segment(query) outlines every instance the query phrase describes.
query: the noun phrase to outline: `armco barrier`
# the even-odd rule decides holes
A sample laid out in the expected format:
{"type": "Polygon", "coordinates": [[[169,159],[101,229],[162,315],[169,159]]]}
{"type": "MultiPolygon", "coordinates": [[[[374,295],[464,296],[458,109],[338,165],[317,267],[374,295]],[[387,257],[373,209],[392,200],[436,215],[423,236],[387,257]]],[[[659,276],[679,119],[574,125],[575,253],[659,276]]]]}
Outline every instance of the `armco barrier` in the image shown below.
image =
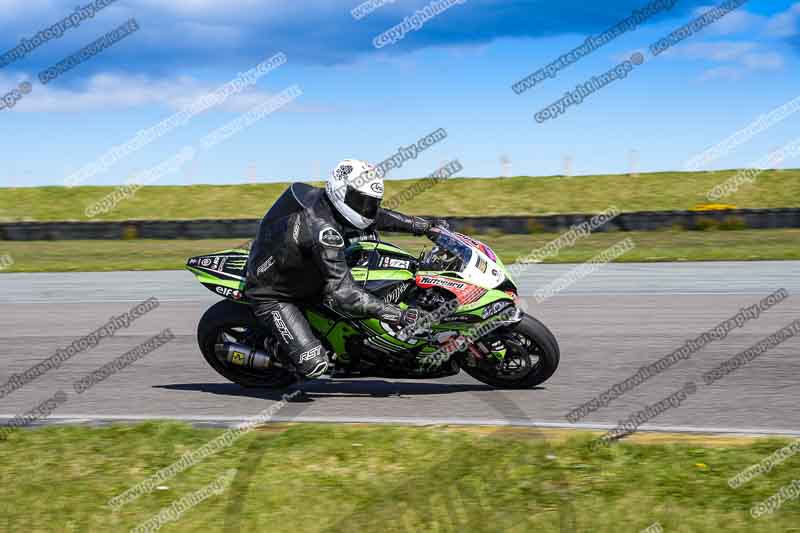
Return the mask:
{"type": "MultiPolygon", "coordinates": [[[[64,240],[181,239],[245,239],[255,236],[260,219],[230,219],[226,220],[137,221],[101,222],[22,222],[0,223],[0,240],[15,241],[64,240]]],[[[621,214],[596,231],[651,231],[667,228],[679,227],[689,230],[699,229],[715,223],[757,229],[800,228],[800,208],[785,208],[781,209],[740,209],[713,211],[677,211],[631,212],[621,214]]],[[[534,232],[560,232],[590,219],[594,214],[559,214],[539,216],[458,217],[446,217],[454,229],[469,233],[501,232],[511,234],[528,234],[534,232]]]]}

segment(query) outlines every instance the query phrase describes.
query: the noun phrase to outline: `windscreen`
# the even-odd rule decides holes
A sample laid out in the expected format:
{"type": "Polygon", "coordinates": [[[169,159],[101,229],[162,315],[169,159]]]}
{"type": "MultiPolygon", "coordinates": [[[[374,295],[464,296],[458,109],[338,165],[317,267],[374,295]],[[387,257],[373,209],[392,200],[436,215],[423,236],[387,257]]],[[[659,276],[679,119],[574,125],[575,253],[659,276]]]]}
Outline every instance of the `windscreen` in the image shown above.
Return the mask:
{"type": "Polygon", "coordinates": [[[440,262],[445,270],[456,272],[462,272],[469,263],[473,253],[472,249],[448,232],[442,230],[436,239],[436,246],[432,251],[433,260],[440,262]]]}

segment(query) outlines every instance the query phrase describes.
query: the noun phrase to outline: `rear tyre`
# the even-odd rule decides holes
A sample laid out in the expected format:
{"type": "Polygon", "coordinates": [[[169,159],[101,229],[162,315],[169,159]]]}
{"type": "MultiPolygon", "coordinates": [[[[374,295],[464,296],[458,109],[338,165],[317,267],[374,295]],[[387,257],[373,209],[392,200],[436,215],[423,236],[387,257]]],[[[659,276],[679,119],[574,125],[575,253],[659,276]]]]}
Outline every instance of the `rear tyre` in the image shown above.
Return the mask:
{"type": "Polygon", "coordinates": [[[524,315],[521,321],[514,326],[499,329],[481,340],[489,343],[502,342],[507,354],[502,362],[492,361],[482,361],[476,366],[462,364],[462,369],[475,379],[499,389],[527,389],[535,387],[543,383],[553,375],[560,363],[560,352],[558,344],[554,336],[544,324],[532,317],[524,315]]]}
{"type": "Polygon", "coordinates": [[[261,326],[248,305],[223,300],[210,307],[201,318],[198,327],[198,344],[204,357],[214,370],[229,380],[244,387],[275,388],[285,388],[295,381],[295,375],[283,368],[273,367],[269,370],[259,372],[231,365],[226,361],[217,357],[214,345],[224,342],[236,342],[262,349],[265,335],[261,326]]]}

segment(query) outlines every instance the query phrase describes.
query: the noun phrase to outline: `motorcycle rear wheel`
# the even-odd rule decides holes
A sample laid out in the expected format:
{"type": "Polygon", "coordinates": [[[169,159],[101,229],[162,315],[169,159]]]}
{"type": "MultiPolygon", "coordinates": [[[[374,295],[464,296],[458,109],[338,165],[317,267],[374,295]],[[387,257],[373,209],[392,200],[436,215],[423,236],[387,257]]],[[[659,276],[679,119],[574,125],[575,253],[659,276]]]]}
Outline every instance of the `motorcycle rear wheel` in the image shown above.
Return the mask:
{"type": "Polygon", "coordinates": [[[221,300],[208,309],[198,323],[198,343],[203,356],[212,368],[225,378],[244,387],[251,388],[286,388],[296,380],[294,374],[283,368],[274,367],[266,371],[254,371],[232,365],[216,356],[215,345],[224,341],[237,342],[262,349],[262,346],[254,346],[253,337],[259,338],[257,333],[262,327],[248,306],[227,300],[221,300]]]}

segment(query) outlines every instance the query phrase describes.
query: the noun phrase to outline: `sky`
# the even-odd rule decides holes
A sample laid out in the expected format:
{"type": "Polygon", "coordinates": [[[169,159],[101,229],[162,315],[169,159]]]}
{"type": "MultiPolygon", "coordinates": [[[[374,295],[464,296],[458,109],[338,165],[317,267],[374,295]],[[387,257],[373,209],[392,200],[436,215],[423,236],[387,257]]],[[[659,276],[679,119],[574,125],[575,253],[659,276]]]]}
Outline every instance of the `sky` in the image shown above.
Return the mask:
{"type": "MultiPolygon", "coordinates": [[[[800,1],[751,0],[656,56],[648,47],[715,6],[707,1],[665,0],[657,14],[519,95],[512,85],[648,5],[648,0],[559,1],[433,0],[374,0],[375,10],[359,19],[352,12],[360,0],[97,0],[0,0],[0,99],[28,83],[31,92],[9,98],[15,105],[0,110],[0,187],[63,185],[85,168],[80,183],[87,185],[118,185],[134,179],[191,148],[194,156],[155,176],[153,184],[224,184],[321,179],[342,159],[357,158],[377,163],[442,127],[448,136],[388,175],[398,179],[427,175],[455,158],[464,166],[461,176],[592,174],[684,170],[689,160],[751,124],[760,117],[800,96],[800,1]],[[98,159],[278,53],[286,62],[258,78],[255,84],[177,125],[161,136],[106,165],[96,166],[98,159]],[[547,121],[537,121],[537,114],[595,76],[601,75],[640,52],[643,63],[547,121]],[[39,75],[133,18],[136,30],[44,83],[39,75]],[[403,34],[393,42],[380,36],[431,3],[445,8],[403,34]],[[65,19],[74,21],[33,48],[5,61],[2,55],[65,19]],[[208,148],[201,140],[219,128],[248,116],[254,121],[208,148]],[[256,118],[245,113],[264,104],[277,109],[256,118]],[[294,97],[281,105],[272,105],[290,87],[294,97]]],[[[710,170],[748,166],[795,139],[798,113],[758,133],[703,167],[710,170]]],[[[800,166],[787,159],[785,167],[800,166]]]]}

